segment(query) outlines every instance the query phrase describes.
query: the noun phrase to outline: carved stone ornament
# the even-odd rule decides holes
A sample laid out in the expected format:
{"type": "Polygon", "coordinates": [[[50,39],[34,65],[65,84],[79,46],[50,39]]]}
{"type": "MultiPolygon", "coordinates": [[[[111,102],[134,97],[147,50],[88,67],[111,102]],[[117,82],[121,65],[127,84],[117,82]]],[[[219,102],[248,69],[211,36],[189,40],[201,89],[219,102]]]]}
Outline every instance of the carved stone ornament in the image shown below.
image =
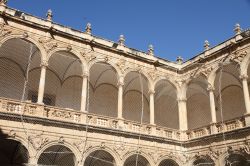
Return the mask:
{"type": "Polygon", "coordinates": [[[85,141],[77,141],[79,142],[74,142],[73,145],[75,145],[75,146],[79,151],[80,152],[82,153],[85,149],[85,151],[88,149],[87,144],[85,141]]]}
{"type": "Polygon", "coordinates": [[[47,67],[48,65],[48,61],[47,60],[43,60],[40,65],[42,67],[47,67]]]}
{"type": "Polygon", "coordinates": [[[240,151],[247,154],[250,154],[250,142],[247,140],[245,140],[244,143],[245,144],[240,147],[240,151]]]}
{"type": "Polygon", "coordinates": [[[101,143],[99,147],[103,149],[105,149],[105,146],[106,148],[105,142],[101,142],[101,143]]]}
{"type": "Polygon", "coordinates": [[[85,57],[85,59],[88,63],[97,58],[92,52],[91,54],[92,50],[90,53],[85,53],[84,59],[85,57]]]}
{"type": "Polygon", "coordinates": [[[59,136],[58,143],[64,144],[65,140],[63,136],[61,136],[60,138],[59,136]]]}
{"type": "Polygon", "coordinates": [[[207,91],[214,91],[216,89],[210,84],[208,84],[207,91]]]}
{"type": "Polygon", "coordinates": [[[113,150],[114,148],[114,151],[118,153],[120,157],[124,155],[126,152],[126,145],[125,147],[124,143],[119,143],[118,145],[118,143],[114,146],[113,150]]]}
{"type": "Polygon", "coordinates": [[[134,70],[140,73],[142,72],[143,68],[143,67],[139,65],[135,65],[134,69],[136,69],[134,70]]]}
{"type": "Polygon", "coordinates": [[[211,66],[208,67],[204,66],[205,67],[202,67],[201,72],[207,79],[208,77],[213,70],[213,67],[211,66]]]}
{"type": "Polygon", "coordinates": [[[22,35],[22,38],[28,38],[29,34],[26,32],[25,31],[22,35]]]}
{"type": "Polygon", "coordinates": [[[14,130],[10,130],[8,136],[14,138],[16,137],[16,132],[14,130]]]}
{"type": "Polygon", "coordinates": [[[148,153],[150,157],[151,156],[152,157],[154,162],[157,163],[159,157],[159,153],[158,155],[157,151],[152,151],[148,153]]]}
{"type": "Polygon", "coordinates": [[[126,60],[122,59],[121,59],[119,60],[118,60],[116,64],[118,68],[119,68],[123,75],[125,72],[129,67],[126,66],[126,60]]]}
{"type": "Polygon", "coordinates": [[[236,51],[230,56],[230,60],[236,62],[237,63],[241,63],[244,58],[247,54],[247,51],[236,51]]]}
{"type": "Polygon", "coordinates": [[[157,72],[157,70],[151,70],[153,71],[149,71],[148,74],[153,81],[156,80],[159,76],[157,72]]]}
{"type": "Polygon", "coordinates": [[[44,144],[45,145],[49,140],[49,138],[45,137],[47,138],[43,138],[42,135],[37,135],[33,136],[29,136],[29,140],[32,145],[36,150],[40,150],[44,144]]]}
{"type": "Polygon", "coordinates": [[[5,23],[1,24],[0,25],[0,36],[3,37],[4,37],[9,34],[13,32],[12,31],[8,26],[7,27],[5,23]]]}
{"type": "Polygon", "coordinates": [[[47,52],[47,53],[58,47],[58,44],[54,39],[46,37],[40,37],[38,40],[39,42],[43,44],[44,47],[47,52]]]}

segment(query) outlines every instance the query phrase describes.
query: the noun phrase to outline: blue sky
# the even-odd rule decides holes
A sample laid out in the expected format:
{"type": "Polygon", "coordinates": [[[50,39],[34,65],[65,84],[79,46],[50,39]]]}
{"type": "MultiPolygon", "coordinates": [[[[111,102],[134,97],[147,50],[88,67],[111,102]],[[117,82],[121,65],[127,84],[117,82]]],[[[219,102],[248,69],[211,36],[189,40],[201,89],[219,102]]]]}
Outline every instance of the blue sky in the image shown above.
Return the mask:
{"type": "Polygon", "coordinates": [[[144,51],[147,51],[148,45],[153,43],[156,55],[175,62],[177,56],[181,56],[186,60],[200,53],[203,49],[204,40],[208,40],[211,46],[214,46],[233,36],[234,34],[233,30],[235,23],[239,23],[243,29],[250,28],[250,0],[161,0],[9,0],[8,6],[15,8],[40,17],[45,17],[47,10],[52,9],[54,17],[52,21],[80,30],[84,30],[86,23],[89,22],[92,24],[92,34],[117,42],[120,34],[124,34],[126,40],[125,44],[129,47],[144,51]]]}

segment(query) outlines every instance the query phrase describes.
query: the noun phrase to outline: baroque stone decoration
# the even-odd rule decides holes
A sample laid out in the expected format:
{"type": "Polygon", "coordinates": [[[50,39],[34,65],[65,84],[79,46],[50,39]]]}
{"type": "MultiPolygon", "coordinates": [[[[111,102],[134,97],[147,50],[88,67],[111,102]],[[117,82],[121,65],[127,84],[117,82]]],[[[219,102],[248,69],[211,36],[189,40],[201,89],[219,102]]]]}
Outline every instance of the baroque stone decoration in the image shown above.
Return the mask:
{"type": "Polygon", "coordinates": [[[154,56],[154,50],[152,45],[144,52],[126,47],[124,36],[120,36],[118,43],[96,37],[92,33],[91,24],[87,23],[85,32],[77,31],[54,23],[52,19],[52,11],[48,11],[45,20],[23,13],[24,18],[15,16],[17,9],[12,9],[5,5],[7,1],[1,1],[0,16],[0,38],[1,42],[0,53],[0,69],[5,72],[0,72],[0,119],[1,129],[8,135],[7,140],[21,149],[16,151],[26,155],[25,164],[37,165],[60,164],[63,157],[66,165],[86,165],[91,157],[105,166],[105,162],[118,166],[133,162],[144,163],[151,166],[169,163],[186,166],[193,165],[201,159],[205,159],[212,164],[220,166],[230,161],[233,155],[238,155],[242,162],[248,162],[250,158],[250,114],[249,85],[250,41],[249,30],[243,31],[238,24],[235,28],[235,36],[215,47],[211,48],[206,40],[204,46],[205,51],[191,59],[184,62],[182,58],[178,57],[177,62],[171,62],[154,56]],[[47,155],[58,155],[54,162],[44,161],[47,155]],[[35,51],[30,59],[31,45],[35,51]],[[220,98],[221,96],[223,106],[221,112],[220,98]],[[58,57],[51,58],[56,52],[58,57]],[[143,93],[140,89],[145,84],[143,93]],[[24,72],[30,67],[28,74],[24,72]]]}
{"type": "Polygon", "coordinates": [[[43,137],[42,135],[31,135],[33,136],[29,136],[28,138],[31,144],[36,150],[40,150],[45,144],[49,142],[49,138],[48,137],[44,138],[43,137]]]}

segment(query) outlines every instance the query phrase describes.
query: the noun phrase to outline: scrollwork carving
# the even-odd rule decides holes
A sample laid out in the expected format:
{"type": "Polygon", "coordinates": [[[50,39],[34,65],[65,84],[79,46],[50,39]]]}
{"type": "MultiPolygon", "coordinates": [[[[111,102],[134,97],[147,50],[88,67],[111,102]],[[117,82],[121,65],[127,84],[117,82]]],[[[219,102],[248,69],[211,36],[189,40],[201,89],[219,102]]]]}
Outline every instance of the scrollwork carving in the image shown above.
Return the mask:
{"type": "Polygon", "coordinates": [[[247,54],[247,51],[236,51],[230,56],[230,60],[236,62],[237,63],[241,63],[244,58],[247,54]]]}
{"type": "Polygon", "coordinates": [[[149,71],[148,74],[153,81],[157,79],[159,77],[159,73],[158,75],[157,70],[151,70],[153,71],[149,71]]]}
{"type": "Polygon", "coordinates": [[[47,53],[52,51],[54,49],[58,47],[58,44],[54,39],[45,37],[40,37],[38,40],[39,42],[43,44],[44,47],[47,52],[47,53]]]}
{"type": "Polygon", "coordinates": [[[3,37],[4,37],[9,34],[13,32],[12,31],[8,26],[7,27],[5,23],[1,24],[0,25],[0,36],[3,37]]]}
{"type": "Polygon", "coordinates": [[[47,138],[42,137],[42,135],[35,135],[33,136],[29,136],[29,140],[31,144],[36,150],[40,150],[44,144],[45,145],[48,141],[49,143],[49,138],[45,137],[47,138]]]}
{"type": "Polygon", "coordinates": [[[128,70],[128,67],[126,65],[126,61],[124,59],[120,59],[116,64],[118,68],[119,68],[123,75],[125,72],[127,68],[128,70]]]}

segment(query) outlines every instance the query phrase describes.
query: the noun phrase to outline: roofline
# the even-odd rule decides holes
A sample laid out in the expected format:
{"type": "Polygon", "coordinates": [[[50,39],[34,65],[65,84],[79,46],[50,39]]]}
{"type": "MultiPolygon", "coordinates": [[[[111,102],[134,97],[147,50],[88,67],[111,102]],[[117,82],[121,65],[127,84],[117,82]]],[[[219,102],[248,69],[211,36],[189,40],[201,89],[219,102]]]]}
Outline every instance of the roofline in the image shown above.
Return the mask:
{"type": "MultiPolygon", "coordinates": [[[[23,23],[28,24],[31,26],[35,26],[41,29],[72,38],[88,44],[94,46],[109,50],[116,53],[121,54],[126,57],[130,57],[134,59],[140,60],[158,67],[165,68],[172,70],[180,70],[187,69],[192,63],[206,59],[211,57],[217,54],[217,53],[233,44],[241,42],[244,37],[240,38],[242,39],[237,41],[236,36],[234,36],[223,42],[207,50],[200,53],[189,59],[181,64],[176,63],[160,57],[150,55],[145,52],[132,48],[126,46],[122,46],[114,47],[114,45],[118,45],[118,43],[113,41],[109,40],[93,35],[91,35],[79,30],[73,29],[69,27],[41,18],[32,15],[6,6],[2,7],[4,8],[0,7],[0,12],[2,17],[6,17],[23,23]],[[22,17],[15,16],[16,12],[20,12],[24,14],[25,18],[20,18],[22,17]]],[[[250,32],[250,30],[246,30],[240,34],[242,36],[243,33],[250,32]]],[[[249,34],[246,38],[250,38],[249,34]]]]}

